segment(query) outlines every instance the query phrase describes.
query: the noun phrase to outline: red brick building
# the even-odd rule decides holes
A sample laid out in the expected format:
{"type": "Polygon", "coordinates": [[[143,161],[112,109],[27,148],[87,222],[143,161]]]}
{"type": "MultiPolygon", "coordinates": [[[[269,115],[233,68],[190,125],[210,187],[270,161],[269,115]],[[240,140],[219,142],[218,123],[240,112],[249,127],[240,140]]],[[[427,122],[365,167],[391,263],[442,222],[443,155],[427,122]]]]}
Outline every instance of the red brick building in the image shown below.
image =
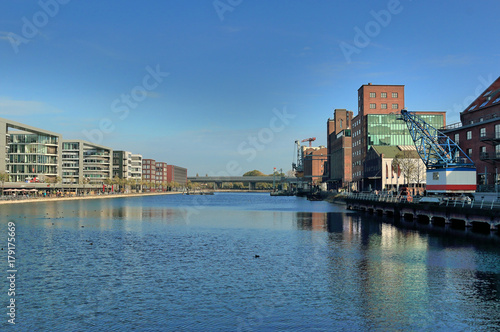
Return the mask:
{"type": "Polygon", "coordinates": [[[327,121],[327,146],[328,156],[327,169],[325,175],[325,180],[328,184],[328,189],[335,189],[346,188],[352,180],[352,132],[351,128],[353,115],[353,111],[348,111],[344,109],[334,109],[334,118],[327,121]]]}
{"type": "Polygon", "coordinates": [[[167,178],[168,182],[176,182],[183,186],[187,184],[187,170],[188,169],[173,165],[168,165],[167,168],[167,178]]]}
{"type": "Polygon", "coordinates": [[[148,181],[154,182],[156,177],[156,161],[152,159],[143,159],[142,176],[142,180],[150,182],[148,181]]]}
{"type": "Polygon", "coordinates": [[[318,184],[322,182],[325,174],[326,169],[327,157],[327,148],[322,146],[320,147],[306,148],[304,152],[304,177],[308,182],[312,182],[314,184],[318,184]]]}
{"type": "Polygon", "coordinates": [[[158,184],[162,185],[167,183],[168,182],[167,169],[167,163],[163,162],[156,162],[155,169],[156,167],[155,182],[158,184]]]}
{"type": "Polygon", "coordinates": [[[359,189],[363,186],[361,183],[364,177],[363,170],[363,164],[369,147],[367,121],[366,117],[370,114],[398,114],[405,104],[404,97],[404,85],[374,85],[370,83],[363,85],[358,89],[358,114],[352,120],[352,143],[353,181],[358,182],[359,189]]]}
{"type": "Polygon", "coordinates": [[[493,185],[498,184],[500,178],[498,175],[500,171],[498,168],[500,161],[500,76],[473,102],[460,114],[461,123],[449,125],[445,128],[444,132],[461,147],[464,152],[472,159],[476,166],[478,190],[494,190],[493,185]]]}

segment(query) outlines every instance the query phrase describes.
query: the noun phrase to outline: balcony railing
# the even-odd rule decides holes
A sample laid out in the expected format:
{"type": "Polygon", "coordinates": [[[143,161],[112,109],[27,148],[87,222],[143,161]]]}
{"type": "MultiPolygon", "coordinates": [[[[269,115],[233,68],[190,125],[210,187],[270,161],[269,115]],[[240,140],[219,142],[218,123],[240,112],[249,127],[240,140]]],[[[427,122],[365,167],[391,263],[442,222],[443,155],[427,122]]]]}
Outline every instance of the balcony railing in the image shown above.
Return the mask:
{"type": "Polygon", "coordinates": [[[490,153],[486,152],[482,152],[480,155],[480,160],[486,161],[489,160],[500,160],[500,152],[490,153]]]}
{"type": "Polygon", "coordinates": [[[493,136],[486,136],[480,137],[480,141],[485,142],[489,142],[495,144],[496,144],[500,143],[500,135],[497,134],[493,136]]]}

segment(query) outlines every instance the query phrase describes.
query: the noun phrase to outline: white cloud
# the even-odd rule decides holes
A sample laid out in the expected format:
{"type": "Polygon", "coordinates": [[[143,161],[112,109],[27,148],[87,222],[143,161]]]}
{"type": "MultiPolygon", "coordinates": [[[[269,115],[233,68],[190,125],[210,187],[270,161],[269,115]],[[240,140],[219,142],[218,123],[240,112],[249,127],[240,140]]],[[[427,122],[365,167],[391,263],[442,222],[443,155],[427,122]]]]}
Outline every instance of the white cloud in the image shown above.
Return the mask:
{"type": "Polygon", "coordinates": [[[62,113],[62,111],[54,107],[43,102],[37,101],[32,101],[14,100],[4,97],[0,97],[0,115],[5,116],[20,116],[40,114],[47,114],[62,113]]]}
{"type": "Polygon", "coordinates": [[[427,63],[431,65],[434,65],[439,67],[452,66],[457,66],[468,65],[474,62],[475,61],[473,57],[466,55],[445,55],[447,56],[436,57],[428,60],[427,63]]]}
{"type": "Polygon", "coordinates": [[[1,31],[0,32],[0,40],[5,40],[10,42],[10,40],[8,36],[10,33],[11,32],[1,31]]]}

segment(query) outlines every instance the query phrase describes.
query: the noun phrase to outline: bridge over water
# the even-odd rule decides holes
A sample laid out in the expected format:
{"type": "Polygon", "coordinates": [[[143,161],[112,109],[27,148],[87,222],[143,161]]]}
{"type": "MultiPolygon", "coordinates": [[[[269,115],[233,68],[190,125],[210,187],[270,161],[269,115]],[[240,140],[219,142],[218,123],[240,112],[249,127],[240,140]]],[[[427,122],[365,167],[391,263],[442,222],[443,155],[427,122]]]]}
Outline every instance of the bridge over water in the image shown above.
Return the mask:
{"type": "Polygon", "coordinates": [[[197,177],[187,177],[188,181],[200,183],[215,183],[219,187],[224,183],[233,182],[231,183],[240,182],[249,183],[249,190],[253,189],[256,183],[262,182],[265,183],[273,183],[274,180],[277,184],[282,181],[288,183],[297,183],[297,177],[289,177],[257,176],[199,176],[197,177]]]}

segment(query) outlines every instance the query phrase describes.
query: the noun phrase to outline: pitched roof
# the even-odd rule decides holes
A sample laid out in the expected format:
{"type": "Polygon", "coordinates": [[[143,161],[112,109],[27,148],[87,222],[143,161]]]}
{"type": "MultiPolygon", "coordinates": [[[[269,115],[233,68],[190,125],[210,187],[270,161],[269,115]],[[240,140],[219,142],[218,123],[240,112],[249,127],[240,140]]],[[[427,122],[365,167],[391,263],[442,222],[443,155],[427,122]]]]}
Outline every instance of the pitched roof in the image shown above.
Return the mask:
{"type": "Polygon", "coordinates": [[[493,105],[500,104],[500,77],[498,77],[489,87],[470,104],[462,113],[467,113],[479,110],[493,105]]]}
{"type": "Polygon", "coordinates": [[[405,151],[413,158],[420,158],[414,146],[380,146],[373,145],[371,148],[379,155],[383,154],[385,158],[394,158],[399,154],[403,153],[403,151],[405,151]]]}

